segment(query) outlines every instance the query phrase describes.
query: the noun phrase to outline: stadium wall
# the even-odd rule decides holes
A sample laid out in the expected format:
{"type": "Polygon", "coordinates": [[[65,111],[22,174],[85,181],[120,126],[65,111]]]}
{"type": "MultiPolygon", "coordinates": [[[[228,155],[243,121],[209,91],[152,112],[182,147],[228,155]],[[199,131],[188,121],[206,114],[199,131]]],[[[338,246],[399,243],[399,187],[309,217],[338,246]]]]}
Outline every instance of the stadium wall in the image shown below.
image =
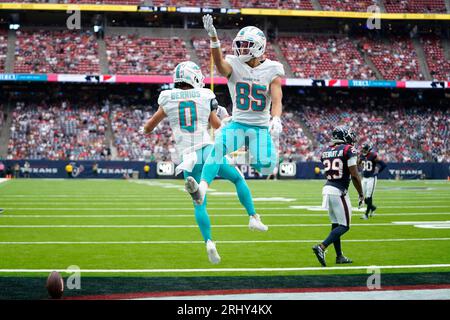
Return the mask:
{"type": "MultiPolygon", "coordinates": [[[[170,162],[154,162],[150,163],[135,161],[58,161],[36,160],[29,160],[30,167],[29,172],[29,178],[88,178],[115,179],[132,178],[134,174],[136,178],[144,179],[167,178],[174,178],[174,165],[170,162]],[[66,165],[71,164],[73,168],[73,172],[69,175],[66,171],[66,165]],[[147,173],[143,170],[146,164],[150,167],[147,173]],[[95,163],[98,168],[96,174],[93,169],[95,163]]],[[[448,179],[450,176],[450,163],[388,163],[386,169],[377,176],[381,179],[448,179]]],[[[322,164],[315,162],[301,162],[293,163],[287,162],[281,164],[279,172],[281,177],[287,178],[304,179],[325,179],[322,164]],[[321,169],[316,172],[316,168],[321,169]]],[[[26,172],[24,166],[26,160],[5,160],[3,161],[10,174],[14,175],[14,165],[19,164],[20,168],[18,174],[19,179],[24,177],[26,172]]],[[[254,169],[246,165],[241,165],[240,168],[244,175],[248,179],[259,179],[264,178],[257,173],[254,169]]],[[[7,172],[0,172],[0,175],[5,175],[7,172]]]]}

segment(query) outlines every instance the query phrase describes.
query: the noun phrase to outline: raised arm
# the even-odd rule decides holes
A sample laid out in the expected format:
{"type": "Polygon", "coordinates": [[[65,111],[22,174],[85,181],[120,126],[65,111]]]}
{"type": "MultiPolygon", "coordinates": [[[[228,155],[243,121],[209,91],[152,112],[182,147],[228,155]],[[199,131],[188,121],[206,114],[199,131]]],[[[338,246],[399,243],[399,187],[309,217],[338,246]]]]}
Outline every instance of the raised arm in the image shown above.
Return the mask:
{"type": "Polygon", "coordinates": [[[228,78],[229,78],[233,70],[231,66],[223,57],[220,45],[220,42],[217,35],[217,32],[213,24],[213,18],[210,14],[203,16],[204,27],[210,37],[210,47],[212,51],[214,62],[220,74],[228,78]]]}
{"type": "Polygon", "coordinates": [[[159,107],[156,113],[148,120],[144,126],[144,133],[148,134],[152,132],[157,126],[166,116],[165,112],[163,110],[161,107],[159,107]]]}

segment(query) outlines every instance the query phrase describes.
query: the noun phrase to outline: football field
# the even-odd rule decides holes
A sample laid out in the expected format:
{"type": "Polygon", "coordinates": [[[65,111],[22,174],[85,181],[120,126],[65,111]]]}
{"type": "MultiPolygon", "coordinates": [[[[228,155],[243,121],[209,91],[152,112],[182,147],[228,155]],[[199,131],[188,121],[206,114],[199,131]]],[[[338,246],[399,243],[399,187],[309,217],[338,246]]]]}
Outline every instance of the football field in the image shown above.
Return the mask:
{"type": "MultiPolygon", "coordinates": [[[[344,235],[342,245],[344,254],[355,262],[349,265],[335,265],[334,247],[328,247],[327,268],[321,268],[310,247],[326,238],[330,229],[328,214],[321,207],[321,188],[324,181],[249,181],[257,211],[270,229],[267,233],[251,232],[248,228],[248,217],[238,201],[232,184],[224,181],[215,181],[208,196],[208,208],[212,225],[212,234],[222,259],[220,265],[210,265],[203,242],[193,214],[192,204],[181,180],[44,180],[11,180],[0,183],[0,207],[6,211],[0,216],[0,279],[3,288],[2,297],[37,297],[27,294],[26,278],[32,286],[40,286],[38,297],[46,297],[42,288],[50,271],[57,270],[66,278],[65,270],[72,265],[80,268],[82,279],[142,279],[164,283],[165,279],[242,279],[246,277],[270,279],[280,277],[350,275],[367,279],[369,266],[377,266],[383,275],[394,277],[396,273],[414,284],[414,277],[449,278],[450,266],[450,183],[446,181],[379,181],[374,198],[377,207],[376,216],[367,221],[360,219],[362,212],[354,209],[350,231],[344,235]],[[21,287],[16,295],[13,286],[21,287]]],[[[152,288],[139,288],[137,283],[131,288],[121,288],[120,292],[148,291],[152,288]]],[[[352,208],[357,209],[356,191],[351,187],[352,208]]],[[[83,294],[112,293],[90,289],[83,294]]],[[[66,296],[79,294],[75,292],[66,292],[66,296]]],[[[261,283],[255,286],[265,289],[261,283]]]]}

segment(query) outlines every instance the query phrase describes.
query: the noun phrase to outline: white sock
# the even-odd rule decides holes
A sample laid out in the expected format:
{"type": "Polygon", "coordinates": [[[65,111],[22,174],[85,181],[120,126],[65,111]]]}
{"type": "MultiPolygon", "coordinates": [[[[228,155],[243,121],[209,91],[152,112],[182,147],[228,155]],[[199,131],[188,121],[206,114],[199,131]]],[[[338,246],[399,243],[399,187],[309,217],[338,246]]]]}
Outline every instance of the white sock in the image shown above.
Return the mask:
{"type": "Polygon", "coordinates": [[[204,181],[202,180],[199,185],[199,187],[202,191],[206,192],[206,191],[208,188],[208,184],[204,181]]]}

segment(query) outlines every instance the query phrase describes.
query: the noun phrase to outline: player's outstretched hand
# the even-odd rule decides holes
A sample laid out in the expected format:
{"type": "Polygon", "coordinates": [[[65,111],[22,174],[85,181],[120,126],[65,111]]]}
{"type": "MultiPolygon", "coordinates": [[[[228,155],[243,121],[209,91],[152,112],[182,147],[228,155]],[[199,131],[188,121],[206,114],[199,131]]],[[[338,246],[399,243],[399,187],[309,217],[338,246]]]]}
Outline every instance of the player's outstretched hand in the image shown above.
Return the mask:
{"type": "Polygon", "coordinates": [[[276,116],[275,118],[274,116],[271,122],[270,128],[270,132],[275,135],[280,135],[283,129],[282,123],[280,117],[276,116]]]}
{"type": "Polygon", "coordinates": [[[203,16],[203,22],[205,30],[209,33],[208,34],[211,38],[216,37],[217,39],[217,32],[215,27],[214,26],[213,21],[213,17],[209,14],[203,16]]]}

